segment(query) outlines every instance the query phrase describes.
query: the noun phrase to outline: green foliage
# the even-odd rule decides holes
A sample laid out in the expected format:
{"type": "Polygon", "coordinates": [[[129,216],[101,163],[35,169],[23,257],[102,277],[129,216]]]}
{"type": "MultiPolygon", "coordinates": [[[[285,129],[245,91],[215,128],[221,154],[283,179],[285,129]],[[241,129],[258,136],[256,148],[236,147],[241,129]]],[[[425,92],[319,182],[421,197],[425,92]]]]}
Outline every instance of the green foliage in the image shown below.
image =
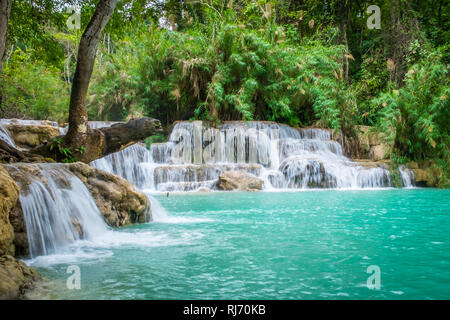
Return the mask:
{"type": "Polygon", "coordinates": [[[27,52],[17,49],[12,56],[8,63],[4,64],[1,86],[1,91],[4,97],[2,108],[6,116],[15,117],[26,117],[34,119],[50,119],[63,122],[67,120],[70,88],[65,82],[61,80],[61,75],[57,68],[45,65],[43,62],[37,61],[31,58],[33,52],[27,52]]]}
{"type": "Polygon", "coordinates": [[[394,143],[397,152],[401,155],[416,160],[420,160],[437,157],[448,160],[449,156],[450,132],[450,120],[449,97],[450,91],[448,79],[448,67],[441,62],[439,54],[435,52],[431,52],[422,60],[411,67],[406,77],[404,87],[381,94],[378,98],[374,99],[373,103],[381,107],[379,124],[380,129],[387,133],[387,139],[394,143]]]}
{"type": "Polygon", "coordinates": [[[151,136],[145,139],[145,141],[147,149],[150,149],[151,144],[158,143],[162,143],[167,141],[167,137],[165,135],[161,134],[157,134],[152,136],[151,136]]]}
{"type": "MultiPolygon", "coordinates": [[[[67,147],[63,147],[63,142],[62,138],[54,138],[50,146],[50,151],[54,151],[64,164],[65,163],[73,163],[78,161],[74,156],[72,151],[71,149],[67,147]]],[[[75,152],[82,154],[86,151],[86,149],[82,144],[81,146],[75,149],[75,152]]]]}
{"type": "Polygon", "coordinates": [[[160,119],[168,124],[175,120],[194,118],[213,120],[270,120],[288,123],[292,125],[308,125],[320,120],[321,125],[339,128],[347,116],[352,116],[356,105],[352,91],[346,91],[346,85],[342,78],[342,55],[345,49],[341,46],[324,46],[316,40],[297,47],[286,35],[286,28],[270,24],[258,30],[253,30],[234,23],[215,24],[214,31],[191,29],[182,33],[151,27],[133,38],[126,38],[116,54],[108,56],[98,69],[96,80],[90,91],[92,98],[90,113],[104,119],[119,120],[130,114],[147,114],[160,119]],[[115,119],[107,118],[112,115],[115,119]]]}
{"type": "MultiPolygon", "coordinates": [[[[245,0],[155,1],[150,6],[146,0],[120,1],[101,38],[87,99],[88,116],[92,120],[127,120],[134,117],[149,116],[160,119],[166,126],[177,120],[200,119],[217,122],[225,120],[272,120],[295,126],[320,126],[343,130],[346,135],[352,135],[355,124],[377,126],[394,146],[393,161],[395,166],[413,160],[432,159],[440,181],[449,181],[449,101],[448,65],[449,59],[449,7],[445,1],[372,0],[350,1],[326,0],[245,0]],[[378,5],[381,9],[381,29],[367,29],[368,5],[378,5]]],[[[81,31],[68,31],[65,22],[68,16],[61,2],[52,0],[14,1],[8,31],[7,49],[0,88],[3,98],[2,117],[49,119],[62,122],[67,120],[70,88],[75,69],[78,41],[95,9],[97,0],[69,0],[63,4],[81,4],[81,31]]],[[[72,151],[61,149],[64,158],[71,162],[72,151]]],[[[147,141],[163,141],[164,137],[156,135],[147,141]]]]}

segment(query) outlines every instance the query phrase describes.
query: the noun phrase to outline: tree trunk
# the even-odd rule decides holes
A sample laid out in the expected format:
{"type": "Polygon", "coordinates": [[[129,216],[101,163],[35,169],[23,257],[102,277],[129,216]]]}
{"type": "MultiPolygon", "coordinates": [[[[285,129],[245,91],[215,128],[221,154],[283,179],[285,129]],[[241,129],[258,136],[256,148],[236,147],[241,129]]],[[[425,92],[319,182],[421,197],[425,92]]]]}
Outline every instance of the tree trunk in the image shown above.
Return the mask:
{"type": "MultiPolygon", "coordinates": [[[[0,82],[1,80],[3,66],[3,62],[5,53],[6,46],[7,30],[11,9],[12,4],[12,0],[0,0],[0,82]]],[[[2,100],[3,96],[0,90],[0,117],[4,116],[3,115],[2,100]]]]}
{"type": "MultiPolygon", "coordinates": [[[[116,124],[110,127],[93,130],[89,130],[89,133],[83,144],[85,151],[81,152],[75,152],[75,149],[71,149],[72,155],[77,161],[81,161],[87,163],[103,157],[109,154],[119,151],[124,147],[128,145],[139,141],[158,133],[162,133],[162,130],[160,121],[152,118],[142,118],[129,121],[126,123],[116,124]]],[[[59,161],[63,161],[67,156],[58,151],[58,148],[49,144],[45,144],[37,147],[30,152],[59,161]]]]}
{"type": "MultiPolygon", "coordinates": [[[[144,118],[96,130],[89,129],[86,102],[86,97],[93,68],[98,45],[102,32],[113,13],[118,0],[99,0],[96,10],[81,38],[78,50],[77,64],[72,86],[69,114],[69,129],[67,135],[61,140],[56,140],[31,150],[32,154],[25,154],[0,142],[0,156],[3,149],[5,161],[25,161],[34,154],[46,156],[58,161],[73,160],[83,161],[87,163],[119,150],[124,146],[132,142],[136,142],[154,134],[162,131],[159,120],[148,118],[144,118]]],[[[0,0],[0,14],[9,14],[12,0],[0,0]]],[[[5,32],[1,29],[1,35],[6,35],[7,24],[2,16],[0,27],[5,27],[5,32]]],[[[5,45],[3,40],[0,54],[3,55],[5,45]]]]}
{"type": "Polygon", "coordinates": [[[46,162],[42,156],[24,151],[18,149],[11,146],[4,141],[0,139],[0,163],[4,163],[27,162],[46,162]]]}
{"type": "Polygon", "coordinates": [[[77,63],[76,69],[73,81],[70,101],[69,118],[69,128],[68,133],[65,138],[65,145],[71,148],[75,149],[83,145],[87,148],[87,141],[91,132],[88,125],[88,119],[86,105],[86,97],[91,76],[93,69],[100,36],[108,21],[112,15],[117,4],[118,0],[99,0],[96,10],[87,27],[82,36],[78,50],[77,63]]]}

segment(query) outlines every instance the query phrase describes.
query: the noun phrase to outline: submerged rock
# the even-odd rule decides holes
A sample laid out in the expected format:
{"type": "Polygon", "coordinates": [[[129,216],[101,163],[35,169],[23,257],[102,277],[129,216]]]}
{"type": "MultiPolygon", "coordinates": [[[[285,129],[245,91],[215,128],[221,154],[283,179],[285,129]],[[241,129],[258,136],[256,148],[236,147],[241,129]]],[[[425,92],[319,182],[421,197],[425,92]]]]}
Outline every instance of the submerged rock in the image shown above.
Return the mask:
{"type": "Polygon", "coordinates": [[[245,172],[229,171],[220,175],[219,178],[218,185],[219,189],[229,191],[233,190],[248,191],[253,191],[262,190],[263,185],[263,181],[255,176],[245,172]]]}

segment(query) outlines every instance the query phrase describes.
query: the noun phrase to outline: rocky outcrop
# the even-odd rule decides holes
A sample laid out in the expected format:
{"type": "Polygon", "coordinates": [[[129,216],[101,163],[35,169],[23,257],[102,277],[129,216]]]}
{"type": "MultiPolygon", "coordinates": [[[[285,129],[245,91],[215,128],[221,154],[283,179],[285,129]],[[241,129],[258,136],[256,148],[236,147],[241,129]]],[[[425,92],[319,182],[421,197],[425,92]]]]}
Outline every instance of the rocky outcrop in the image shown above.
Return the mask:
{"type": "Polygon", "coordinates": [[[37,281],[42,279],[39,273],[13,257],[16,252],[14,243],[15,237],[13,225],[10,221],[11,212],[14,211],[18,203],[20,189],[4,168],[0,165],[0,299],[20,299],[24,297],[25,293],[32,289],[37,281]]]}
{"type": "Polygon", "coordinates": [[[426,161],[414,162],[409,162],[407,165],[408,168],[413,171],[417,187],[429,187],[448,188],[450,185],[450,181],[448,172],[448,168],[444,167],[435,161],[431,160],[424,160],[426,161]]]}
{"type": "Polygon", "coordinates": [[[15,255],[18,257],[29,257],[29,249],[28,238],[25,221],[24,220],[22,209],[20,202],[18,201],[16,205],[10,213],[10,222],[13,228],[14,232],[14,237],[15,255]]]}
{"type": "Polygon", "coordinates": [[[35,270],[29,267],[21,261],[9,255],[0,256],[0,299],[3,300],[20,299],[24,298],[27,293],[35,287],[37,281],[43,280],[42,276],[35,270]]]}
{"type": "Polygon", "coordinates": [[[391,168],[391,164],[390,160],[373,161],[368,159],[353,159],[353,161],[357,163],[360,166],[366,169],[379,168],[389,169],[391,168]]]}
{"type": "Polygon", "coordinates": [[[432,187],[435,185],[434,184],[431,178],[430,174],[428,170],[422,169],[417,168],[412,170],[414,172],[414,176],[416,181],[416,184],[420,186],[425,186],[432,187]]]}
{"type": "Polygon", "coordinates": [[[9,175],[7,171],[0,165],[0,255],[6,255],[4,254],[14,255],[15,250],[13,240],[14,242],[14,231],[10,221],[9,215],[12,210],[16,205],[18,201],[19,195],[19,188],[9,175]]]}
{"type": "Polygon", "coordinates": [[[368,158],[374,161],[378,161],[388,159],[392,151],[392,146],[391,146],[383,141],[383,137],[381,133],[374,132],[370,126],[357,126],[356,128],[360,151],[363,158],[368,158]]]}
{"type": "Polygon", "coordinates": [[[255,164],[243,164],[209,164],[195,165],[191,164],[173,165],[162,165],[155,168],[154,173],[154,181],[155,185],[159,191],[192,191],[204,188],[215,189],[216,187],[218,177],[224,172],[231,171],[247,172],[256,176],[260,175],[261,169],[261,165],[255,164]]]}
{"type": "Polygon", "coordinates": [[[382,134],[374,131],[372,127],[368,126],[355,126],[355,135],[349,136],[340,133],[333,138],[341,144],[345,155],[353,159],[369,159],[373,161],[377,161],[389,159],[392,152],[392,146],[385,142],[384,142],[382,134]]]}
{"type": "Polygon", "coordinates": [[[37,162],[41,162],[39,163],[52,161],[54,161],[50,159],[46,159],[40,155],[32,154],[26,151],[17,149],[17,148],[10,145],[4,141],[0,139],[0,163],[9,163],[24,162],[28,163],[37,162]]]}
{"type": "Polygon", "coordinates": [[[219,189],[229,191],[233,190],[246,191],[257,191],[262,189],[263,185],[263,181],[255,176],[251,174],[244,172],[233,171],[229,171],[220,175],[219,178],[218,185],[219,189]]]}
{"type": "Polygon", "coordinates": [[[31,148],[36,147],[46,142],[50,141],[61,134],[59,128],[51,125],[27,125],[11,123],[3,126],[10,132],[10,134],[17,146],[24,148],[31,148]]]}
{"type": "Polygon", "coordinates": [[[123,178],[89,166],[83,163],[79,162],[73,164],[67,165],[68,169],[76,175],[86,186],[90,192],[95,202],[103,216],[107,224],[113,227],[119,227],[129,225],[135,223],[139,223],[148,222],[151,217],[150,203],[147,197],[142,193],[136,191],[133,185],[123,178]]]}
{"type": "MultiPolygon", "coordinates": [[[[91,194],[105,221],[110,226],[115,227],[119,227],[135,223],[148,222],[151,216],[150,203],[145,195],[136,191],[131,183],[117,176],[91,167],[83,163],[74,163],[72,164],[50,164],[53,166],[61,167],[75,174],[85,185],[91,194]]],[[[20,201],[16,201],[13,206],[9,211],[9,220],[8,225],[4,224],[0,224],[0,228],[12,227],[8,230],[14,230],[14,237],[8,236],[9,243],[13,243],[16,252],[16,256],[29,256],[29,246],[26,226],[20,201]]],[[[40,179],[43,184],[47,183],[46,178],[40,174],[42,165],[36,164],[16,164],[0,167],[5,176],[11,176],[10,181],[16,181],[22,188],[21,193],[27,194],[29,186],[33,179],[40,179]]],[[[58,183],[68,187],[71,183],[62,175],[61,179],[58,183]]],[[[73,221],[74,226],[81,237],[83,230],[77,221],[73,221]]],[[[1,184],[7,190],[13,190],[6,182],[1,184]]],[[[4,196],[2,202],[7,200],[9,198],[4,196]]],[[[2,236],[8,234],[2,230],[2,236]]],[[[12,254],[11,249],[7,253],[12,254]]]]}

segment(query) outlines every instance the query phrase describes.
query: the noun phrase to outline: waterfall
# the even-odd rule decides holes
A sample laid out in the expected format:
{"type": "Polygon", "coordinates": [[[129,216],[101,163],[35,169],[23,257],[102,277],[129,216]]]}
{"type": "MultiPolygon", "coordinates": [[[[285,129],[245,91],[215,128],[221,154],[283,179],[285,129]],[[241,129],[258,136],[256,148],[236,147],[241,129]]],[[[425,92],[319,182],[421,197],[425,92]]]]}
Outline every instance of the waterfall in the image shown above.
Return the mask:
{"type": "Polygon", "coordinates": [[[106,232],[107,227],[91,195],[83,183],[69,171],[55,164],[36,164],[23,166],[17,165],[7,165],[7,167],[26,177],[30,182],[22,182],[21,187],[22,191],[19,199],[22,208],[27,231],[30,255],[32,257],[57,253],[63,251],[66,246],[80,239],[92,239],[106,232]]]}
{"type": "Polygon", "coordinates": [[[42,126],[47,125],[57,127],[61,135],[66,134],[67,130],[68,129],[60,127],[58,123],[54,121],[44,120],[33,120],[13,119],[0,119],[0,125],[6,125],[13,124],[11,125],[32,126],[42,126]]]}
{"type": "Polygon", "coordinates": [[[9,145],[13,147],[16,147],[15,143],[11,137],[7,129],[3,127],[3,126],[0,121],[0,140],[1,140],[5,142],[9,145]]]}
{"type": "Polygon", "coordinates": [[[345,157],[341,145],[333,139],[332,130],[311,128],[297,129],[282,124],[255,121],[243,122],[238,121],[226,122],[217,127],[210,127],[201,121],[176,123],[166,143],[151,144],[149,151],[144,145],[137,144],[102,159],[94,161],[91,165],[125,178],[143,190],[166,192],[171,191],[193,191],[202,188],[215,189],[219,176],[226,171],[243,171],[257,176],[264,180],[264,189],[348,188],[379,188],[391,186],[391,179],[389,171],[383,167],[365,168],[345,157]]]}
{"type": "Polygon", "coordinates": [[[123,122],[113,121],[89,121],[88,123],[90,128],[93,129],[98,129],[108,127],[110,127],[115,124],[121,123],[123,122]]]}
{"type": "Polygon", "coordinates": [[[413,171],[406,168],[405,166],[401,165],[399,168],[400,177],[402,181],[403,187],[407,188],[411,188],[415,186],[415,178],[414,173],[413,171]]]}
{"type": "Polygon", "coordinates": [[[126,148],[121,151],[91,162],[90,165],[98,169],[113,173],[124,178],[139,188],[144,188],[150,184],[151,184],[152,177],[146,174],[150,171],[145,169],[142,164],[152,163],[152,156],[145,146],[140,144],[135,144],[126,148]]]}

